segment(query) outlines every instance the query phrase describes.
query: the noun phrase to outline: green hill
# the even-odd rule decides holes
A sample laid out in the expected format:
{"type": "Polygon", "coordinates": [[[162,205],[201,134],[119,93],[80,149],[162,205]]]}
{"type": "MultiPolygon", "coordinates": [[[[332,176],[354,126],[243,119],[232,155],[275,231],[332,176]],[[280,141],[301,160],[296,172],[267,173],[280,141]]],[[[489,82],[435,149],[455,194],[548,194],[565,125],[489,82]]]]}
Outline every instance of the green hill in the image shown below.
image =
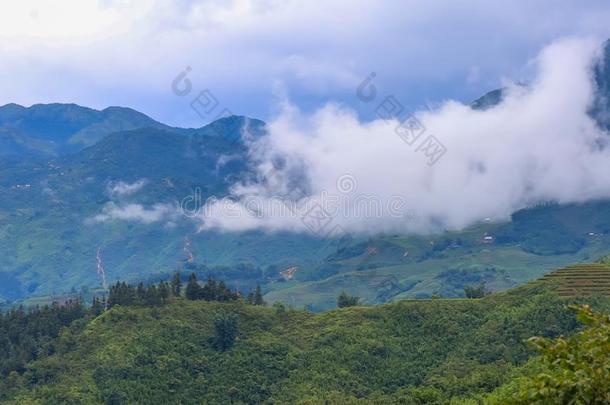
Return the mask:
{"type": "MultiPolygon", "coordinates": [[[[573,314],[565,309],[566,300],[540,286],[527,286],[477,300],[456,299],[444,300],[404,301],[372,307],[353,307],[317,314],[278,306],[271,308],[248,305],[243,302],[224,303],[173,299],[169,304],[150,307],[116,306],[96,317],[90,314],[74,322],[54,339],[42,339],[45,349],[36,351],[37,359],[18,371],[8,372],[2,380],[0,395],[4,403],[32,404],[61,403],[81,404],[164,403],[254,404],[259,403],[332,404],[448,404],[452,400],[491,392],[521,373],[521,367],[533,355],[524,340],[533,335],[549,337],[568,334],[578,326],[573,314]],[[234,346],[222,352],[215,344],[215,321],[219,315],[236,317],[238,331],[234,346]]],[[[610,306],[608,299],[595,299],[596,307],[607,310],[610,306]]]]}
{"type": "Polygon", "coordinates": [[[608,202],[593,202],[585,204],[559,205],[553,204],[520,211],[514,214],[510,223],[483,223],[460,232],[450,232],[422,237],[414,236],[388,235],[364,240],[357,240],[328,257],[316,267],[301,269],[290,282],[269,286],[266,300],[290,302],[297,306],[309,305],[315,310],[326,310],[334,307],[334,298],[343,290],[363,298],[365,303],[374,304],[400,299],[429,298],[434,295],[445,297],[464,297],[464,286],[484,282],[492,291],[500,291],[537,279],[546,273],[575,263],[592,261],[610,250],[608,202]],[[487,234],[494,238],[493,243],[482,243],[482,237],[487,234]]]}
{"type": "Polygon", "coordinates": [[[556,290],[561,297],[573,297],[587,295],[597,295],[610,296],[610,266],[607,264],[587,263],[585,264],[579,264],[559,269],[545,275],[535,282],[542,283],[549,282],[556,290]]]}

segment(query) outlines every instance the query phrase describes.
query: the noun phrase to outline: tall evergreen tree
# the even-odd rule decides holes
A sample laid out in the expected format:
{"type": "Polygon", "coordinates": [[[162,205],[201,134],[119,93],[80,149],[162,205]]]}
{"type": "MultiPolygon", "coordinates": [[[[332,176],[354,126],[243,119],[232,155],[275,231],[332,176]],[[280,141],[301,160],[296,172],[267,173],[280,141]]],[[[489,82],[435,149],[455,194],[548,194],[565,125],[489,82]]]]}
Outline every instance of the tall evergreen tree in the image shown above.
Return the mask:
{"type": "Polygon", "coordinates": [[[360,299],[360,298],[356,296],[352,296],[348,295],[345,291],[341,291],[343,292],[338,296],[337,301],[337,306],[340,308],[355,306],[359,305],[360,299]]]}
{"type": "Polygon", "coordinates": [[[227,301],[231,299],[231,291],[228,289],[223,281],[218,282],[218,289],[217,293],[216,300],[221,301],[227,301]]]}
{"type": "Polygon", "coordinates": [[[152,284],[146,289],[144,304],[148,306],[152,306],[159,305],[161,302],[156,285],[152,284]]]}
{"type": "Polygon", "coordinates": [[[175,297],[179,297],[181,293],[182,287],[181,277],[180,272],[176,272],[173,277],[171,281],[171,289],[172,293],[175,297]]]}
{"type": "Polygon", "coordinates": [[[254,305],[258,305],[261,306],[265,305],[265,300],[264,302],[263,297],[261,289],[260,284],[257,284],[257,285],[254,296],[254,305]]]}
{"type": "Polygon", "coordinates": [[[143,283],[141,281],[138,285],[136,290],[137,300],[138,303],[141,304],[145,303],[146,297],[146,289],[143,283]]]}
{"type": "Polygon", "coordinates": [[[158,292],[160,300],[163,303],[167,302],[169,298],[170,292],[170,288],[166,282],[161,282],[158,287],[158,292]]]}
{"type": "Polygon", "coordinates": [[[198,283],[197,278],[195,273],[191,273],[189,277],[185,291],[186,298],[190,300],[195,300],[200,299],[201,293],[201,288],[198,283]]]}
{"type": "Polygon", "coordinates": [[[207,283],[208,287],[209,285],[208,292],[209,292],[207,298],[205,297],[203,298],[209,301],[217,300],[218,292],[218,287],[216,281],[216,280],[211,277],[209,277],[207,283]]]}
{"type": "Polygon", "coordinates": [[[104,308],[102,301],[97,297],[94,297],[92,303],[91,310],[94,316],[98,316],[99,315],[103,312],[104,308]]]}

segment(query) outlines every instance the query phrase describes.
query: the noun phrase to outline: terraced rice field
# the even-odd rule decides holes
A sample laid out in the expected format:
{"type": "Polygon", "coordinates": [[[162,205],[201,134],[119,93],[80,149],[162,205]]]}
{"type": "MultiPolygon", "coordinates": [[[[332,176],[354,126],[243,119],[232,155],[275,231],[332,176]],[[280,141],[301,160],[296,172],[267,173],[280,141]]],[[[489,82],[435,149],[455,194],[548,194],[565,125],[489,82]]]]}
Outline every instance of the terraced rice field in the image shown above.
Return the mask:
{"type": "Polygon", "coordinates": [[[543,276],[539,281],[551,281],[557,283],[557,290],[560,296],[569,297],[597,294],[599,295],[610,296],[610,265],[604,264],[586,263],[588,264],[579,264],[556,270],[543,276]]]}

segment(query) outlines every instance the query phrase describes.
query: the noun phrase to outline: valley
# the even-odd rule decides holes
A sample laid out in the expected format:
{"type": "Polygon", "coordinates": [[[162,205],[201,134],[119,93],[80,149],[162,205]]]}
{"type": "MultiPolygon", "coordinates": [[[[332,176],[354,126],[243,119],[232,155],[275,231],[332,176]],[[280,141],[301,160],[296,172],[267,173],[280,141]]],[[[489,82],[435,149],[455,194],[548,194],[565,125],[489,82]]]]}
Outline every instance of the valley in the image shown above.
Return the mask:
{"type": "MultiPolygon", "coordinates": [[[[335,298],[343,289],[362,298],[364,303],[376,304],[403,298],[462,297],[464,286],[484,282],[494,292],[532,280],[551,270],[574,263],[595,261],[610,250],[610,202],[602,201],[562,205],[550,202],[514,213],[511,220],[488,221],[461,231],[439,231],[427,237],[415,235],[351,235],[341,240],[328,239],[303,231],[297,233],[257,231],[234,232],[209,229],[201,233],[190,212],[180,205],[194,200],[198,211],[209,197],[223,198],[231,193],[230,186],[238,179],[255,178],[254,165],[248,159],[244,128],[248,127],[247,137],[264,137],[264,123],[243,117],[230,117],[198,129],[177,129],[161,126],[112,133],[80,151],[60,154],[15,154],[0,163],[0,277],[7,281],[0,286],[0,297],[6,304],[34,297],[52,296],[101,286],[96,269],[96,251],[100,249],[109,281],[169,277],[175,270],[207,272],[245,291],[260,283],[269,301],[282,301],[317,311],[333,308],[335,298]],[[280,272],[295,267],[288,280],[280,272]],[[186,239],[192,256],[189,263],[185,252],[186,239]],[[251,269],[240,274],[236,269],[251,269]]],[[[87,114],[99,114],[73,105],[38,106],[25,109],[11,105],[0,108],[4,128],[11,128],[11,113],[16,109],[21,113],[14,136],[27,129],[35,136],[54,141],[59,151],[70,148],[72,137],[88,128],[87,114]],[[69,128],[57,139],[38,131],[40,120],[61,128],[69,128]]],[[[152,121],[129,109],[111,109],[133,125],[151,125],[152,121]]]]}

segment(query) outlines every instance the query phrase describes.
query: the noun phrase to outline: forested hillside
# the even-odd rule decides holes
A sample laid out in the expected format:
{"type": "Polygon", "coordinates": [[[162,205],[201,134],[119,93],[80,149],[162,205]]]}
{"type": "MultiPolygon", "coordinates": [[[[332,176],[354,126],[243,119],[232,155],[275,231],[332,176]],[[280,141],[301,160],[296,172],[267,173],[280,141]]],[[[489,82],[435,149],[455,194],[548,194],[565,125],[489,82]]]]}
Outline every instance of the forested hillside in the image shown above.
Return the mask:
{"type": "MultiPolygon", "coordinates": [[[[522,367],[534,353],[525,340],[534,335],[551,338],[572,333],[578,326],[574,313],[566,309],[567,301],[540,286],[527,286],[479,299],[404,301],[373,307],[351,307],[317,314],[277,304],[271,308],[253,304],[252,298],[236,299],[229,293],[210,294],[207,282],[191,299],[173,296],[176,289],[169,284],[160,287],[168,293],[166,300],[134,300],[128,306],[115,303],[105,312],[100,302],[60,332],[39,340],[28,364],[4,367],[1,394],[3,403],[210,403],[214,404],[239,403],[376,403],[447,404],[452,400],[471,398],[488,393],[528,371],[522,367]]],[[[11,322],[27,323],[39,318],[5,317],[5,334],[10,333],[11,322]]],[[[123,290],[123,296],[146,297],[146,289],[123,290]]],[[[590,298],[596,308],[608,311],[609,300],[590,298]]]]}

